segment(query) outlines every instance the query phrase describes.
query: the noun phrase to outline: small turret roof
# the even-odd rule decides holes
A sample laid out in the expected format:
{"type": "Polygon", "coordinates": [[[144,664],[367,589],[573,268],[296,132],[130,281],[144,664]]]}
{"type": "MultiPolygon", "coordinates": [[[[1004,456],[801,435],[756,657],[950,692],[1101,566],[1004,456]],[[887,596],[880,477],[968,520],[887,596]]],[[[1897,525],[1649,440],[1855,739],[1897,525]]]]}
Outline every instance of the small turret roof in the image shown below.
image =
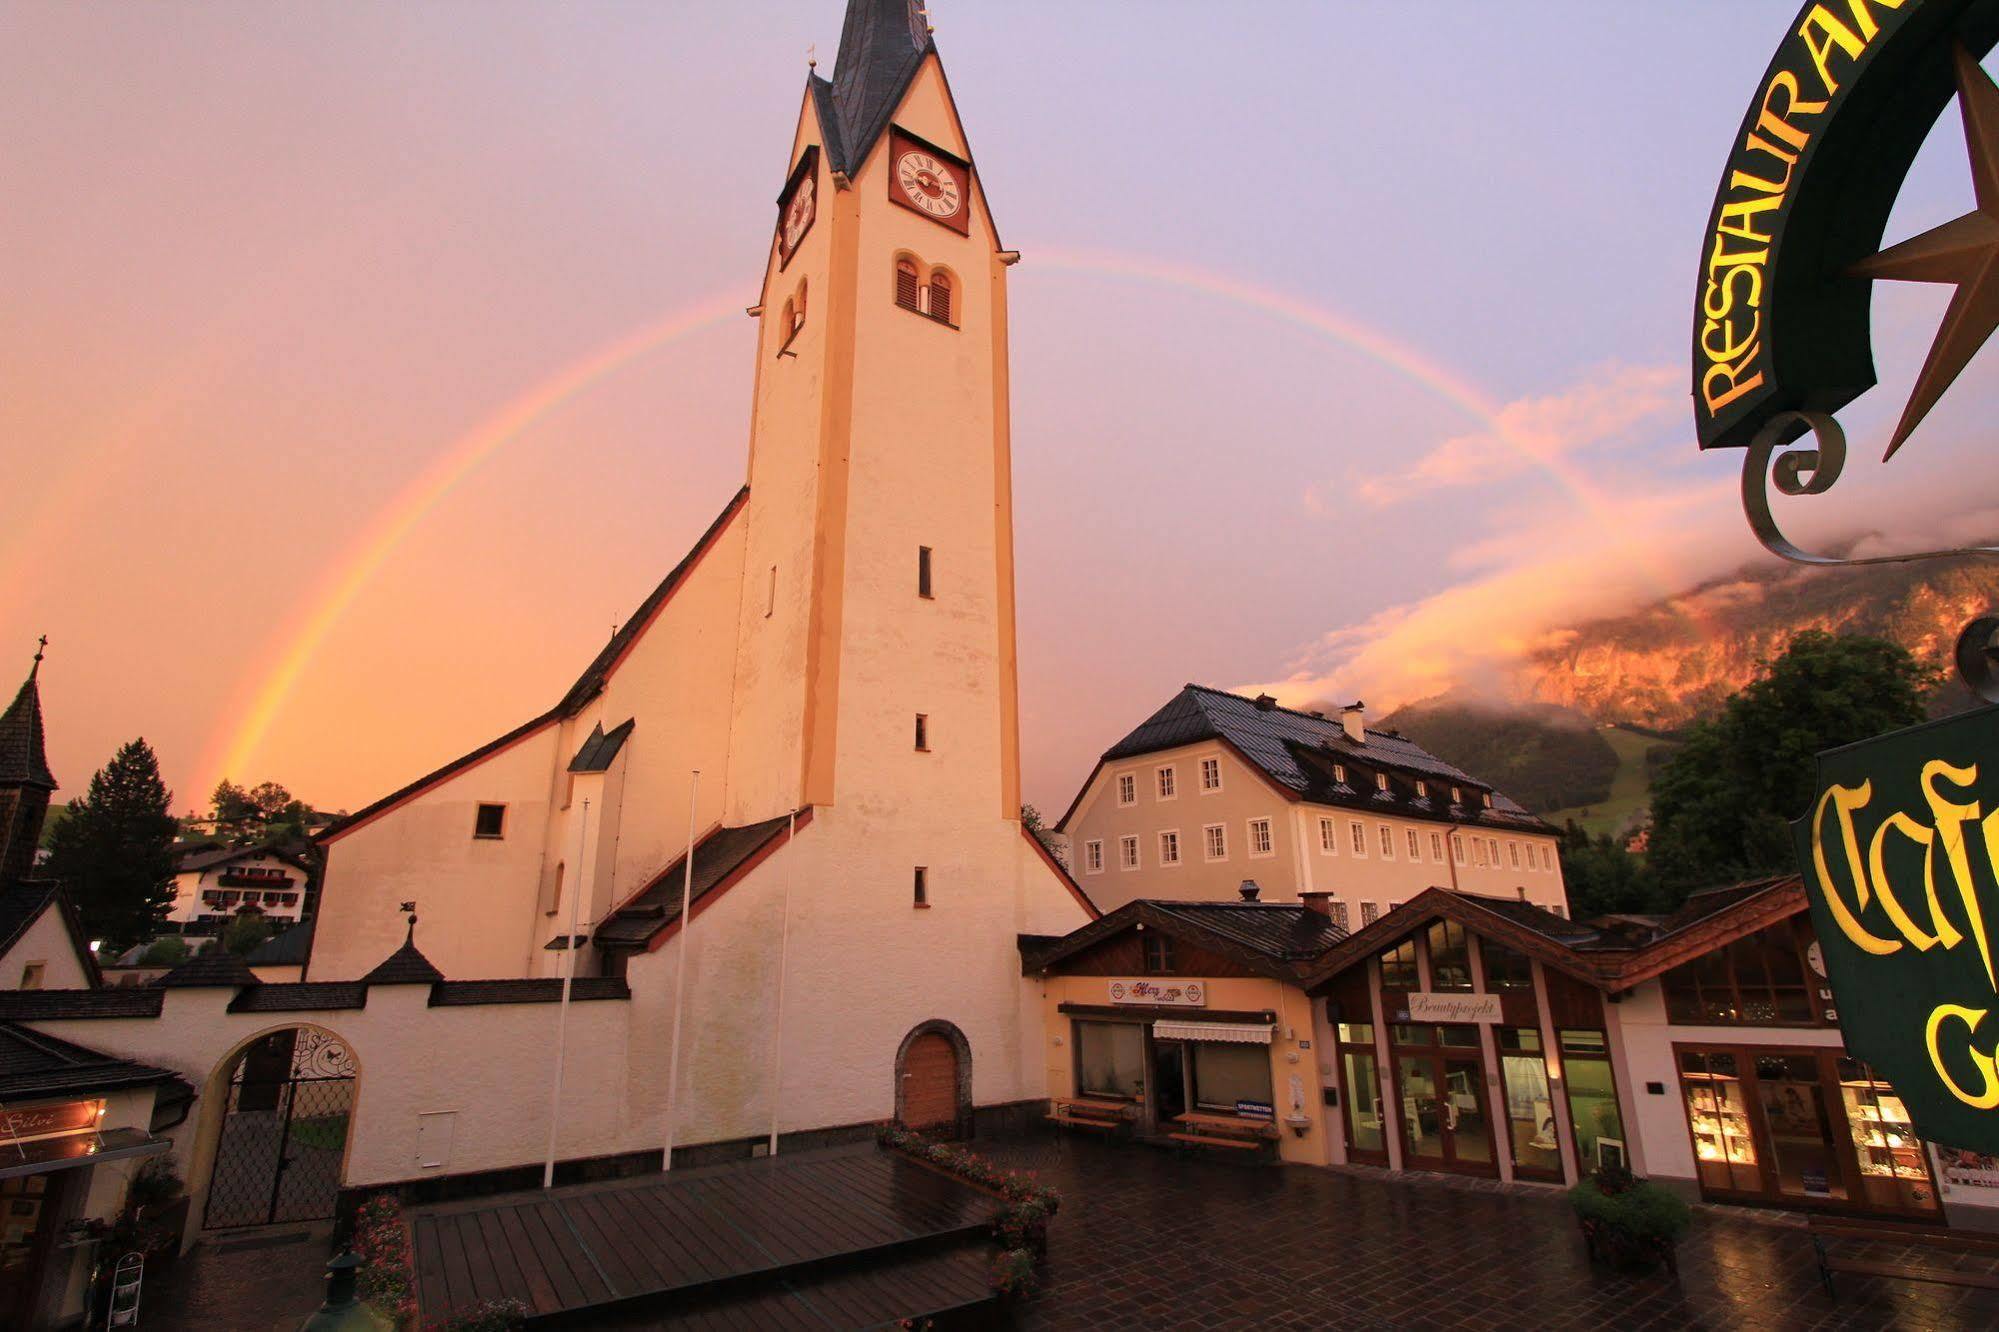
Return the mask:
{"type": "Polygon", "coordinates": [[[153,985],[166,988],[237,987],[261,983],[242,958],[220,947],[214,947],[178,965],[153,981],[153,985]]]}
{"type": "Polygon", "coordinates": [[[58,785],[47,764],[45,749],[45,733],[37,679],[42,653],[38,650],[28,675],[6,712],[0,715],[0,785],[34,786],[53,791],[58,785]]]}
{"type": "Polygon", "coordinates": [[[414,919],[409,934],[402,946],[363,977],[361,983],[365,985],[432,984],[444,980],[443,974],[418,950],[413,941],[414,919]]]}

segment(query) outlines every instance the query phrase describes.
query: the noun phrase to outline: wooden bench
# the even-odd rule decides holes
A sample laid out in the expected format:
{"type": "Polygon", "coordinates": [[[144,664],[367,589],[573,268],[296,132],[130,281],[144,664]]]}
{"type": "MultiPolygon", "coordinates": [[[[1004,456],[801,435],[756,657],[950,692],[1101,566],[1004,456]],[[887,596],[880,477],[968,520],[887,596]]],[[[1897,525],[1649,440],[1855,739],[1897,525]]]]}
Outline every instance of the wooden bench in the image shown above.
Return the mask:
{"type": "Polygon", "coordinates": [[[1841,1273],[1987,1289],[1999,1289],[1999,1272],[1964,1271],[1945,1266],[1887,1262],[1844,1256],[1828,1248],[1828,1241],[1849,1240],[1897,1245],[1939,1253],[1970,1253],[1999,1258],[1999,1235],[1961,1232],[1939,1227],[1856,1220],[1831,1217],[1814,1217],[1809,1226],[1823,1284],[1829,1296],[1838,1299],[1833,1274],[1841,1273]]]}
{"type": "Polygon", "coordinates": [[[1049,1121],[1065,1127],[1079,1127],[1114,1133],[1128,1124],[1129,1103],[1084,1097],[1080,1098],[1052,1098],[1050,1112],[1044,1117],[1049,1121]]]}
{"type": "Polygon", "coordinates": [[[1168,1134],[1169,1139],[1191,1146],[1255,1151],[1277,1136],[1275,1125],[1267,1121],[1198,1112],[1189,1112],[1176,1117],[1177,1130],[1168,1134]]]}

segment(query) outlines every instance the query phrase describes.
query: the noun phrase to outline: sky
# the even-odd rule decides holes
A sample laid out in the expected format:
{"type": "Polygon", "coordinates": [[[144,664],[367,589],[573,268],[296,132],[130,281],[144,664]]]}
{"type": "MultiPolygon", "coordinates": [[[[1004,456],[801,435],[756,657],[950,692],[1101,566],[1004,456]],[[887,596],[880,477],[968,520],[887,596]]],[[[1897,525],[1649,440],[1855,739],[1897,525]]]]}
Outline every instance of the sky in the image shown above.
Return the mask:
{"type": "MultiPolygon", "coordinates": [[[[0,681],[9,687],[45,632],[50,761],[69,796],[130,737],[152,741],[180,809],[203,804],[216,779],[277,780],[324,808],[355,807],[545,709],[728,500],[745,468],[755,300],[811,46],[831,72],[840,0],[88,3],[0,0],[0,681]]],[[[1103,750],[1186,682],[1275,689],[1288,701],[1365,696],[1371,711],[1494,675],[1556,630],[1725,573],[1757,557],[1734,498],[1740,454],[1695,448],[1684,359],[1706,215],[1730,141],[1794,0],[1242,5],[1169,0],[931,0],[937,37],[1005,243],[1025,256],[1010,276],[1024,783],[1029,800],[1059,812],[1103,750]]],[[[1782,511],[1807,539],[1873,532],[1876,546],[1994,533],[1989,350],[1888,469],[1878,455],[1949,293],[1882,284],[1875,305],[1882,388],[1845,413],[1855,455],[1837,492],[1782,511]]],[[[1954,108],[1938,124],[1889,225],[1891,241],[1970,210],[1972,196],[1954,108]]]]}

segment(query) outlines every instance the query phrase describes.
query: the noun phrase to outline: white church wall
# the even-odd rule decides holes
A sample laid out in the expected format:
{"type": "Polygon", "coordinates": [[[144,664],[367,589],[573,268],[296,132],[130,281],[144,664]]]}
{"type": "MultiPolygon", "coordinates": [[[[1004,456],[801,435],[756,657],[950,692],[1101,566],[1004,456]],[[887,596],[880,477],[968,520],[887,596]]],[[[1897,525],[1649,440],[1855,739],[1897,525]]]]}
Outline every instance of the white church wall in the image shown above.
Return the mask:
{"type": "Polygon", "coordinates": [[[28,967],[39,965],[41,969],[38,988],[87,988],[90,982],[60,910],[51,903],[0,958],[0,989],[20,989],[28,967]]]}
{"type": "Polygon", "coordinates": [[[426,934],[425,953],[448,978],[459,979],[527,976],[527,961],[546,939],[533,936],[541,918],[535,908],[557,759],[557,726],[551,723],[331,840],[309,975],[313,981],[358,979],[401,945],[405,927],[397,903],[415,899],[420,916],[449,926],[426,934]],[[504,835],[496,840],[473,836],[477,806],[488,801],[507,805],[504,835]]]}

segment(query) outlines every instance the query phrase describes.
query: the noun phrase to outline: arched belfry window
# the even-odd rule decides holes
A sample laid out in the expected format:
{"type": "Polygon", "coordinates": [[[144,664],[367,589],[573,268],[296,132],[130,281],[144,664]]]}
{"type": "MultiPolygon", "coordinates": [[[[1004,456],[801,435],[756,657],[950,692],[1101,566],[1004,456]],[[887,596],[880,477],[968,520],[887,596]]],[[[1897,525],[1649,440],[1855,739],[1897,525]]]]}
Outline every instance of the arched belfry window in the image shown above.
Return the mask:
{"type": "Polygon", "coordinates": [[[929,286],[929,314],[940,322],[951,323],[953,310],[953,288],[950,276],[942,270],[935,270],[932,275],[929,286]]]}
{"type": "Polygon", "coordinates": [[[808,295],[807,282],[801,279],[795,300],[795,309],[792,316],[791,331],[794,335],[805,325],[807,313],[807,299],[808,295]]]}
{"type": "Polygon", "coordinates": [[[897,260],[895,280],[895,300],[900,307],[913,311],[920,311],[921,280],[918,265],[911,259],[904,257],[897,260]]]}

